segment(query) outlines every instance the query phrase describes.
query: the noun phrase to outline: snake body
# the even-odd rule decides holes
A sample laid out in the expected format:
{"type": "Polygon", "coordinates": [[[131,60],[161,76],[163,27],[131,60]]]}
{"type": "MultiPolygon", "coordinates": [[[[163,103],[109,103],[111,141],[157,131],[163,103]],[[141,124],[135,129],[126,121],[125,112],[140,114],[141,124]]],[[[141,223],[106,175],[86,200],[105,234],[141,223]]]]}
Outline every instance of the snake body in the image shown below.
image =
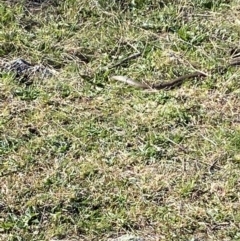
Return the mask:
{"type": "MultiPolygon", "coordinates": [[[[157,90],[164,89],[171,89],[182,84],[182,83],[188,79],[203,77],[207,77],[209,75],[207,74],[199,71],[195,71],[195,72],[181,76],[170,81],[166,82],[159,83],[151,85],[152,84],[146,83],[142,83],[134,80],[126,76],[112,76],[111,79],[122,82],[135,87],[142,89],[153,89],[157,90]]],[[[224,66],[221,66],[220,69],[224,70],[224,72],[228,70],[229,67],[240,64],[240,57],[236,58],[234,58],[229,61],[228,65],[224,66]]],[[[212,74],[218,72],[219,72],[219,67],[215,67],[209,70],[209,72],[212,74]]]]}
{"type": "Polygon", "coordinates": [[[181,76],[168,82],[164,82],[156,84],[151,85],[147,83],[141,83],[134,80],[125,76],[112,76],[111,78],[115,80],[123,82],[132,86],[137,87],[143,89],[154,89],[158,90],[163,89],[169,89],[173,88],[182,84],[185,80],[197,77],[205,77],[207,76],[205,73],[196,71],[196,72],[189,74],[181,76]]]}

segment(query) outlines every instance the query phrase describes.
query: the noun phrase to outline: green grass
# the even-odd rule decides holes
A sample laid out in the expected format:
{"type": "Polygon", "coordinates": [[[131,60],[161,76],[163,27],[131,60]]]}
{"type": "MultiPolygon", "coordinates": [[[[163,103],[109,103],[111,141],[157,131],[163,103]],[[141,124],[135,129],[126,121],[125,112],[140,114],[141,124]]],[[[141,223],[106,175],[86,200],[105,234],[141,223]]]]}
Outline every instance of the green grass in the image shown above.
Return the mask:
{"type": "Polygon", "coordinates": [[[239,124],[240,102],[239,87],[240,69],[234,66],[224,74],[214,74],[202,80],[189,81],[171,91],[162,90],[154,93],[147,93],[110,80],[110,75],[126,75],[135,79],[157,83],[198,69],[203,71],[227,63],[231,50],[239,48],[240,27],[238,1],[211,1],[203,0],[189,1],[185,0],[171,1],[138,0],[134,1],[110,1],[69,0],[65,1],[43,1],[41,6],[31,6],[29,1],[0,1],[0,57],[11,60],[20,57],[32,63],[49,65],[58,71],[58,75],[50,79],[35,79],[31,85],[25,85],[9,74],[0,74],[0,240],[50,240],[54,238],[61,240],[107,240],[127,233],[143,237],[149,240],[239,240],[240,204],[240,131],[239,124]],[[142,55],[117,67],[109,68],[123,59],[139,51],[142,55]]]}

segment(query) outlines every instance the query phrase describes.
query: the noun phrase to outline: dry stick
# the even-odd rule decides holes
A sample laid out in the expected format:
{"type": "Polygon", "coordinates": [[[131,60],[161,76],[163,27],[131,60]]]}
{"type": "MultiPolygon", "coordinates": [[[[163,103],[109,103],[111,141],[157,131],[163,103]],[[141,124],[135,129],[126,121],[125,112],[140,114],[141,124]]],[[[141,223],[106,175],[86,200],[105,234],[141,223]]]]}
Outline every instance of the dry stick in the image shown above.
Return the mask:
{"type": "Polygon", "coordinates": [[[138,53],[135,53],[125,58],[124,58],[115,64],[109,66],[106,68],[111,69],[117,67],[121,65],[125,62],[131,59],[134,59],[140,56],[141,54],[141,52],[136,52],[138,53]]]}

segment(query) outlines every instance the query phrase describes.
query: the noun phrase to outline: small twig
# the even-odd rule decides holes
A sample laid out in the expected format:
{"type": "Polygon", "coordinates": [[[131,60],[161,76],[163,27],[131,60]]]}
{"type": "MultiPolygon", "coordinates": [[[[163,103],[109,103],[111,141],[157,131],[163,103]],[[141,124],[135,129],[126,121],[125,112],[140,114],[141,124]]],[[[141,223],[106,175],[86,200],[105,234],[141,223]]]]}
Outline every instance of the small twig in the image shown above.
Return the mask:
{"type": "Polygon", "coordinates": [[[185,153],[187,153],[187,152],[186,148],[182,146],[182,145],[177,143],[165,136],[164,137],[165,139],[176,146],[182,151],[185,153]]]}
{"type": "Polygon", "coordinates": [[[132,43],[126,42],[126,46],[127,45],[132,48],[138,53],[139,52],[136,47],[131,44],[132,43]]]}
{"type": "Polygon", "coordinates": [[[125,62],[131,60],[129,59],[134,59],[140,56],[141,54],[141,52],[136,52],[138,53],[135,53],[127,57],[122,59],[118,62],[115,64],[109,66],[106,68],[111,69],[117,67],[121,65],[125,62]]]}

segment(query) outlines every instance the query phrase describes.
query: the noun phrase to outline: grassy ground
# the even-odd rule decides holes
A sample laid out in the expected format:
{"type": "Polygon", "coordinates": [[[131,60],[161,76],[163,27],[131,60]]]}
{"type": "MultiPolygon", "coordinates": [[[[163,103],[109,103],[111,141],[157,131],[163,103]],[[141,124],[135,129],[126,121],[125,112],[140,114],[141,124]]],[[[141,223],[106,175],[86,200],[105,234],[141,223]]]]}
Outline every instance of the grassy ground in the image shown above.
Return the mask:
{"type": "Polygon", "coordinates": [[[20,83],[9,74],[1,74],[0,82],[0,240],[49,240],[53,239],[86,240],[106,240],[127,233],[144,237],[149,240],[240,240],[240,93],[239,88],[240,68],[234,67],[224,74],[214,74],[202,80],[188,81],[182,86],[170,91],[163,90],[155,93],[147,93],[110,80],[110,75],[126,75],[141,81],[145,79],[153,83],[174,78],[179,75],[192,72],[195,68],[203,71],[225,63],[233,50],[240,47],[240,12],[238,1],[176,0],[161,1],[151,0],[121,1],[68,0],[64,1],[44,1],[40,6],[32,5],[30,1],[0,1],[0,57],[11,60],[20,57],[33,63],[40,63],[51,66],[59,72],[58,76],[42,80],[36,78],[30,86],[20,83]],[[114,67],[122,59],[139,52],[141,56],[114,67]]]}

